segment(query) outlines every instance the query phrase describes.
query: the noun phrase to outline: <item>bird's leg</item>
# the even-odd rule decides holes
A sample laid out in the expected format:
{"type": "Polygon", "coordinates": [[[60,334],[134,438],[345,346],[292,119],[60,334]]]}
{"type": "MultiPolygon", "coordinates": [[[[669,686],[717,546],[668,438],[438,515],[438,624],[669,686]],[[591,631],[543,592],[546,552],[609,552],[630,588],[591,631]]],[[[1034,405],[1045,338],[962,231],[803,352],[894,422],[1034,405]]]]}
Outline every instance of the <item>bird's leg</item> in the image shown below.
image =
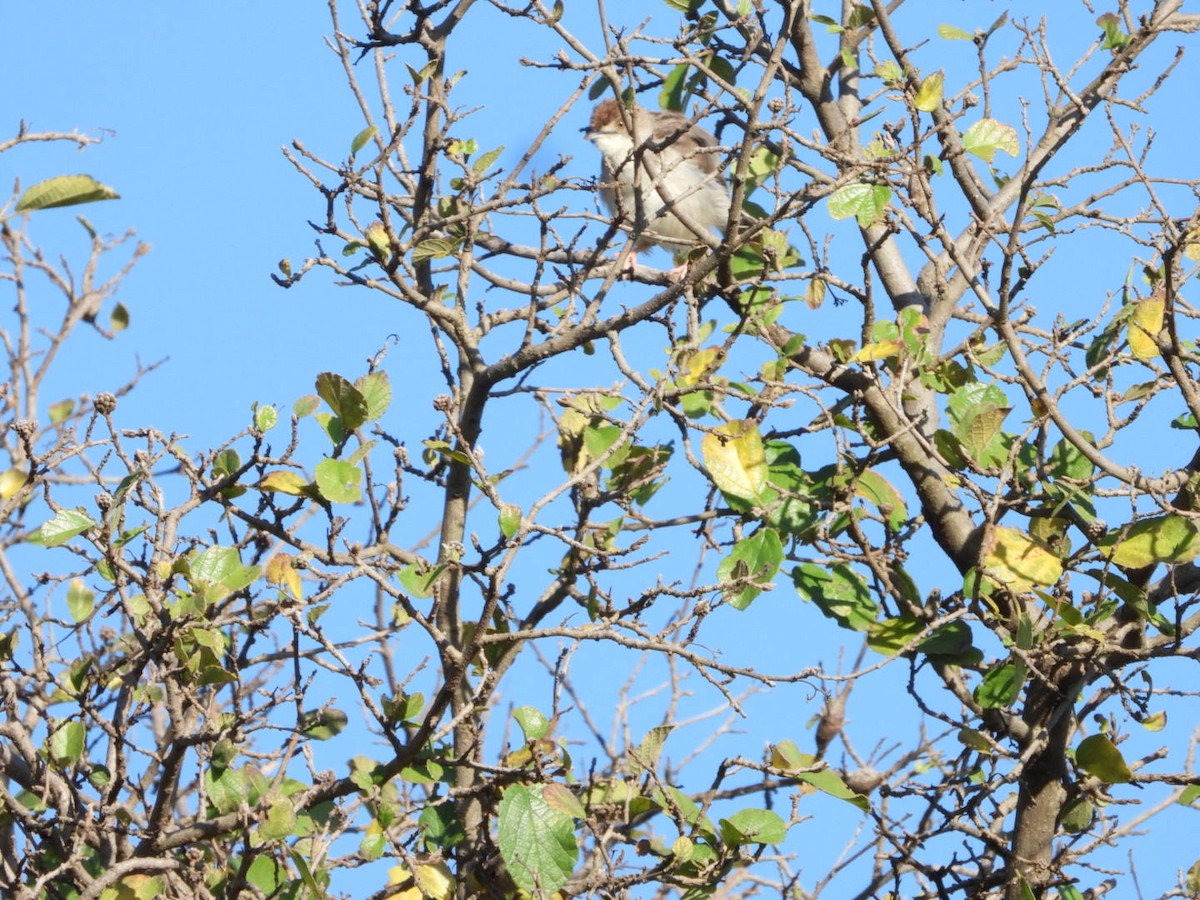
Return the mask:
{"type": "Polygon", "coordinates": [[[636,249],[631,249],[625,257],[618,274],[620,278],[632,279],[638,265],[637,260],[637,253],[636,249]]]}

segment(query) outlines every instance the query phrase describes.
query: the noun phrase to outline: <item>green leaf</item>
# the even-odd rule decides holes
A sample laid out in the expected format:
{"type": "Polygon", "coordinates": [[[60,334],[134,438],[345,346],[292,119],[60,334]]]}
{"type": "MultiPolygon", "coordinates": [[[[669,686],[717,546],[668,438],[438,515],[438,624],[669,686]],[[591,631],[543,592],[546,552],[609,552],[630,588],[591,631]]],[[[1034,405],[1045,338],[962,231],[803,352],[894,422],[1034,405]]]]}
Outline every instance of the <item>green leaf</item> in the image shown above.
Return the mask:
{"type": "Polygon", "coordinates": [[[87,175],[55,176],[37,183],[26,190],[16,204],[15,212],[32,211],[120,198],[116,192],[87,175]]]}
{"type": "Polygon", "coordinates": [[[518,887],[532,894],[544,896],[559,890],[569,880],[578,858],[573,819],[549,803],[540,791],[517,784],[505,789],[498,808],[498,841],[501,854],[509,873],[518,887]]]}
{"type": "Polygon", "coordinates": [[[505,149],[504,144],[494,149],[481,154],[472,164],[472,173],[478,176],[483,175],[488,170],[505,149]]]}
{"type": "Polygon", "coordinates": [[[364,442],[348,456],[344,460],[356,466],[363,461],[368,458],[371,451],[376,445],[377,441],[372,440],[364,442]]]}
{"type": "Polygon", "coordinates": [[[825,25],[828,33],[832,34],[841,33],[844,29],[836,20],[829,16],[820,14],[814,14],[809,17],[814,23],[823,24],[825,25]]]}
{"type": "Polygon", "coordinates": [[[266,819],[260,826],[258,830],[259,837],[266,841],[282,840],[292,835],[296,824],[296,816],[293,804],[287,797],[280,797],[272,802],[268,809],[266,819]]]}
{"type": "Polygon", "coordinates": [[[436,72],[440,63],[440,59],[432,59],[423,66],[419,71],[415,69],[410,65],[406,64],[414,86],[418,86],[430,77],[436,72]]]}
{"type": "Polygon", "coordinates": [[[293,414],[298,418],[304,418],[312,414],[319,408],[320,402],[320,398],[315,395],[305,395],[297,400],[293,405],[293,414]]]}
{"type": "Polygon", "coordinates": [[[59,724],[49,737],[49,753],[54,762],[61,767],[66,767],[79,763],[83,756],[85,748],[86,728],[82,722],[76,721],[70,721],[59,724]]]}
{"type": "Polygon", "coordinates": [[[875,14],[873,9],[869,6],[862,4],[855,4],[850,10],[846,20],[846,27],[851,29],[860,27],[871,24],[875,21],[875,14]]]}
{"type": "Polygon", "coordinates": [[[941,38],[951,40],[974,40],[971,34],[955,26],[947,24],[938,25],[937,33],[941,38]]]}
{"type": "Polygon", "coordinates": [[[666,464],[672,456],[673,449],[670,445],[649,447],[629,446],[620,461],[610,459],[611,475],[605,482],[606,490],[615,492],[639,505],[645,505],[667,481],[661,476],[666,464]]]}
{"type": "Polygon", "coordinates": [[[78,623],[83,621],[90,617],[94,608],[95,594],[84,583],[81,579],[76,578],[71,581],[67,594],[67,606],[73,620],[78,623]]]}
{"type": "Polygon", "coordinates": [[[903,71],[899,64],[892,60],[882,60],[877,67],[875,73],[885,84],[894,85],[902,79],[903,75],[903,71]]]}
{"type": "Polygon", "coordinates": [[[804,563],[794,568],[792,572],[794,585],[801,596],[816,603],[825,615],[836,620],[843,627],[858,631],[867,631],[875,620],[879,609],[867,585],[858,574],[841,562],[827,567],[804,563]]]}
{"type": "Polygon", "coordinates": [[[217,665],[205,665],[198,672],[196,683],[199,685],[217,685],[233,683],[237,681],[237,676],[233,673],[217,665]]]}
{"type": "Polygon", "coordinates": [[[663,80],[663,84],[658,96],[658,101],[661,108],[668,111],[682,112],[684,108],[685,96],[685,86],[690,68],[686,63],[674,66],[663,80]]]}
{"type": "MultiPolygon", "coordinates": [[[[751,579],[758,584],[765,585],[772,582],[784,559],[784,550],[778,533],[774,529],[762,527],[749,537],[737,542],[732,551],[718,566],[717,576],[720,581],[728,583],[737,580],[751,579]]],[[[762,592],[762,588],[752,584],[743,584],[736,587],[731,587],[725,591],[728,602],[736,609],[743,610],[762,592]]]]}
{"type": "Polygon", "coordinates": [[[291,875],[286,868],[272,856],[265,854],[258,854],[248,867],[246,873],[246,880],[264,896],[276,896],[276,891],[283,886],[291,881],[291,875]]]}
{"type": "Polygon", "coordinates": [[[414,247],[411,252],[411,258],[414,263],[418,263],[432,259],[448,258],[459,248],[461,242],[457,240],[438,238],[432,238],[422,242],[414,247]]]}
{"type": "MultiPolygon", "coordinates": [[[[354,386],[360,393],[366,405],[365,421],[376,421],[384,414],[389,407],[392,399],[392,391],[387,373],[380,371],[367,374],[356,381],[354,386]]],[[[346,418],[339,413],[344,422],[346,418]]]]}
{"type": "Polygon", "coordinates": [[[1184,788],[1176,802],[1180,805],[1186,806],[1190,806],[1198,799],[1200,799],[1200,784],[1191,784],[1184,788]]]}
{"type": "Polygon", "coordinates": [[[327,740],[335,736],[345,729],[349,721],[346,713],[336,708],[325,708],[305,713],[300,723],[299,730],[304,736],[314,740],[321,741],[327,740]]]}
{"type": "Polygon", "coordinates": [[[335,373],[324,372],[317,375],[316,388],[318,394],[329,406],[347,431],[352,431],[367,421],[368,411],[368,404],[362,393],[345,378],[335,373]]]}
{"type": "Polygon", "coordinates": [[[316,483],[322,497],[333,503],[354,503],[362,498],[362,472],[359,468],[344,460],[326,458],[316,465],[314,474],[316,483]]]}
{"type": "Polygon", "coordinates": [[[36,541],[47,547],[54,547],[62,545],[97,524],[80,509],[62,509],[49,521],[43,524],[35,533],[36,541]]]}
{"type": "Polygon", "coordinates": [[[214,479],[224,479],[237,473],[241,466],[240,455],[234,449],[225,449],[216,454],[212,463],[212,475],[214,479]]]}
{"type": "Polygon", "coordinates": [[[893,656],[912,643],[915,638],[922,632],[924,625],[920,620],[908,617],[887,618],[881,621],[872,623],[868,631],[868,647],[886,656],[893,656]]]}
{"type": "MultiPolygon", "coordinates": [[[[614,446],[622,437],[622,428],[616,425],[602,424],[585,426],[582,434],[584,446],[589,459],[594,460],[605,457],[614,446]]],[[[614,461],[610,458],[607,462],[610,464],[614,461]]]]}
{"type": "Polygon", "coordinates": [[[1016,129],[991,118],[985,118],[971,126],[962,136],[964,149],[989,163],[993,161],[996,151],[1002,151],[1015,158],[1021,150],[1016,129]]]}
{"type": "Polygon", "coordinates": [[[109,328],[115,334],[127,329],[130,323],[130,315],[128,309],[122,303],[117,302],[110,313],[109,320],[109,328]]]}
{"type": "Polygon", "coordinates": [[[513,710],[513,717],[522,729],[527,742],[544,738],[550,731],[550,720],[537,708],[530,706],[523,706],[513,710]]]}
{"type": "Polygon", "coordinates": [[[107,767],[100,765],[96,765],[91,767],[87,774],[87,781],[94,787],[102,791],[106,790],[112,783],[112,773],[107,767]]]}
{"type": "Polygon", "coordinates": [[[706,0],[663,0],[666,5],[676,11],[683,13],[697,12],[703,5],[706,0]]]}
{"type": "Polygon", "coordinates": [[[785,740],[775,745],[772,749],[771,761],[772,765],[809,784],[832,797],[846,801],[864,811],[868,811],[870,807],[869,798],[854,791],[846,784],[839,774],[813,755],[800,752],[793,741],[785,740]]]}
{"type": "Polygon", "coordinates": [[[522,519],[522,511],[520,506],[506,503],[501,506],[498,518],[501,533],[507,539],[511,539],[519,530],[522,519]]]}
{"type": "Polygon", "coordinates": [[[350,155],[353,156],[359,152],[371,139],[376,134],[378,130],[376,126],[373,125],[361,131],[353,138],[350,148],[350,155]]]}
{"type": "MultiPolygon", "coordinates": [[[[708,834],[714,834],[711,822],[703,816],[700,808],[692,798],[676,787],[656,788],[651,791],[650,798],[653,804],[665,812],[672,820],[681,825],[696,829],[708,834]]],[[[603,802],[630,802],[618,797],[602,798],[603,802]]]]}
{"type": "Polygon", "coordinates": [[[340,418],[330,413],[318,412],[314,417],[317,422],[326,433],[330,440],[335,445],[339,445],[348,438],[348,433],[344,427],[340,418]]]}
{"type": "Polygon", "coordinates": [[[1075,752],[1075,760],[1078,766],[1091,775],[1106,783],[1129,783],[1132,779],[1132,773],[1119,750],[1106,734],[1097,734],[1088,737],[1081,741],[1075,752]]]}
{"type": "Polygon", "coordinates": [[[983,753],[990,753],[994,752],[996,748],[993,742],[985,735],[981,732],[967,728],[960,728],[956,736],[958,741],[968,748],[983,753]]]}
{"type": "Polygon", "coordinates": [[[554,809],[575,819],[587,820],[587,812],[573,792],[563,783],[553,782],[542,786],[541,791],[543,799],[554,809]]]}
{"type": "Polygon", "coordinates": [[[384,711],[390,721],[397,722],[409,722],[415,720],[424,707],[425,699],[424,694],[420,692],[409,694],[402,693],[393,698],[384,698],[382,702],[384,711]]]}
{"type": "Polygon", "coordinates": [[[722,838],[727,845],[738,846],[751,843],[764,844],[779,844],[787,837],[787,825],[777,814],[769,810],[749,808],[740,811],[726,819],[719,820],[722,838]]]}
{"type": "Polygon", "coordinates": [[[633,772],[645,771],[651,773],[655,771],[665,741],[674,729],[673,725],[655,726],[649,730],[637,747],[630,751],[633,772]]]}
{"type": "Polygon", "coordinates": [[[12,658],[19,644],[19,640],[20,632],[16,628],[6,633],[0,635],[0,663],[6,662],[12,658]]]}
{"type": "Polygon", "coordinates": [[[188,581],[197,589],[210,585],[218,586],[223,589],[222,594],[231,593],[249,586],[261,574],[261,568],[257,566],[244,566],[241,562],[237,549],[231,547],[211,546],[189,560],[188,569],[188,581]]]}
{"type": "Polygon", "coordinates": [[[260,433],[264,433],[274,428],[278,421],[278,411],[273,405],[264,405],[255,408],[253,417],[255,429],[260,433]]]}
{"type": "Polygon", "coordinates": [[[982,652],[973,646],[973,636],[969,625],[960,619],[938,627],[917,647],[918,651],[927,654],[934,662],[957,665],[974,665],[982,660],[982,652]]]}
{"type": "Polygon", "coordinates": [[[974,692],[975,700],[985,709],[1005,708],[1013,704],[1019,696],[1026,674],[1025,666],[1016,661],[1009,661],[990,670],[974,692]]]}
{"type": "Polygon", "coordinates": [[[413,597],[422,599],[432,596],[433,585],[444,570],[444,566],[431,567],[423,562],[419,565],[410,564],[397,571],[397,578],[404,590],[413,597]]]}
{"type": "Polygon", "coordinates": [[[855,494],[876,506],[890,529],[895,532],[899,531],[908,518],[908,512],[906,502],[898,490],[882,476],[873,470],[867,469],[860,473],[854,484],[855,494]]]}
{"type": "Polygon", "coordinates": [[[1130,37],[1121,31],[1119,17],[1112,13],[1105,13],[1098,18],[1096,24],[1100,26],[1104,34],[1104,39],[1101,45],[1101,49],[1118,50],[1129,44],[1130,37]]]}
{"type": "Polygon", "coordinates": [[[684,864],[688,862],[693,858],[695,851],[695,846],[693,841],[685,835],[680,835],[673,843],[670,851],[672,860],[675,864],[684,864]]]}
{"type": "Polygon", "coordinates": [[[834,192],[827,200],[830,214],[835,220],[843,220],[854,216],[860,227],[866,228],[880,221],[892,197],[892,191],[885,185],[876,185],[865,183],[855,183],[843,187],[834,192]]]}
{"type": "Polygon", "coordinates": [[[415,784],[430,785],[441,781],[445,773],[445,767],[435,759],[427,758],[401,770],[400,777],[406,781],[415,784]]]}
{"type": "Polygon", "coordinates": [[[450,848],[462,842],[465,833],[457,817],[454,802],[445,802],[434,806],[426,807],[419,816],[418,823],[426,845],[443,848],[450,848]]]}
{"type": "Polygon", "coordinates": [[[1095,808],[1091,801],[1084,795],[1079,795],[1068,801],[1059,815],[1059,824],[1066,833],[1073,834],[1079,834],[1085,832],[1090,826],[1095,814],[1095,808]]]}
{"type": "Polygon", "coordinates": [[[384,851],[387,847],[387,838],[378,821],[372,821],[368,827],[359,845],[359,853],[366,861],[373,861],[382,857],[384,851]]]}
{"type": "Polygon", "coordinates": [[[1200,528],[1189,518],[1174,513],[1163,516],[1143,519],[1127,527],[1104,536],[1097,543],[1101,553],[1114,564],[1126,568],[1141,568],[1160,562],[1175,564],[1190,562],[1200,556],[1200,528]]]}
{"type": "MultiPolygon", "coordinates": [[[[1079,449],[1064,438],[1052,448],[1046,467],[1053,478],[1064,478],[1080,481],[1090,478],[1094,470],[1094,464],[1079,449]]],[[[1083,431],[1080,435],[1090,444],[1095,445],[1095,439],[1089,432],[1083,431]]]]}
{"type": "Polygon", "coordinates": [[[251,792],[250,779],[247,775],[247,767],[236,769],[225,767],[218,768],[214,766],[209,768],[205,774],[208,801],[218,813],[223,814],[237,809],[244,803],[249,803],[251,792]]]}
{"type": "Polygon", "coordinates": [[[973,382],[954,391],[948,402],[948,417],[952,425],[953,433],[959,442],[957,446],[979,465],[986,468],[998,467],[1007,460],[1008,442],[1001,429],[1002,423],[1012,408],[1002,390],[996,386],[973,382]]]}

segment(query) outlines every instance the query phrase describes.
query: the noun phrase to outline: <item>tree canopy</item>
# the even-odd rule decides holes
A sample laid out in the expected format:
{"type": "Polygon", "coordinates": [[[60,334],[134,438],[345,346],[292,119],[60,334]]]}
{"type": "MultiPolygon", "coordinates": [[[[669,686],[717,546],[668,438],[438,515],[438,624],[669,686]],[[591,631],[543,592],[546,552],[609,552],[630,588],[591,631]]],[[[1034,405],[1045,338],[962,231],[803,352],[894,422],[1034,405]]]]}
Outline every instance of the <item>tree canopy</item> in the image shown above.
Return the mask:
{"type": "MultiPolygon", "coordinates": [[[[73,264],[38,244],[43,210],[116,199],[121,186],[70,174],[18,188],[0,210],[1,282],[13,301],[2,330],[8,367],[0,492],[0,766],[0,886],[12,898],[625,897],[1060,897],[1200,892],[1200,859],[1173,835],[1200,798],[1190,680],[1200,623],[1200,382],[1189,288],[1200,260],[1200,214],[1190,160],[1157,152],[1181,112],[1159,101],[1177,86],[1199,19],[1176,0],[1120,1],[1112,11],[978,7],[905,3],[822,4],[796,0],[669,0],[656,4],[330,1],[330,38],[363,127],[356,135],[299,135],[283,159],[312,198],[313,245],[295,248],[271,275],[282,290],[313,279],[394,307],[394,331],[358,372],[313,371],[291,407],[257,402],[245,429],[209,449],[122,416],[121,399],[138,384],[51,402],[44,388],[62,345],[86,328],[114,340],[137,320],[118,294],[148,248],[80,219],[91,253],[73,264]],[[628,262],[648,223],[598,204],[600,158],[577,132],[597,102],[681,113],[713,133],[736,215],[675,270],[628,262]],[[521,146],[492,139],[480,98],[506,116],[521,146]],[[1131,863],[1131,840],[1162,835],[1149,873],[1131,863]]],[[[94,137],[21,128],[0,150],[38,141],[94,142],[94,137]]]]}

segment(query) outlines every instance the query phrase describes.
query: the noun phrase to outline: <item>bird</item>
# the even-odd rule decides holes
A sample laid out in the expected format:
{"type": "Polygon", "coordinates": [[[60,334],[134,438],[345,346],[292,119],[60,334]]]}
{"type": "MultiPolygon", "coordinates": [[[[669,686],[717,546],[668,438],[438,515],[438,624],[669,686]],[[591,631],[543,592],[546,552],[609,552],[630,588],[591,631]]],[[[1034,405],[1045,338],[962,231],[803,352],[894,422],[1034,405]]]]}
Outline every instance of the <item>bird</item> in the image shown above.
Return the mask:
{"type": "MultiPolygon", "coordinates": [[[[700,245],[715,246],[714,229],[724,231],[730,217],[731,195],[722,175],[718,141],[714,135],[679,112],[651,110],[638,105],[624,106],[615,99],[606,99],[597,105],[583,134],[602,154],[600,197],[612,214],[625,220],[636,241],[633,249],[622,270],[630,274],[636,266],[636,254],[658,245],[679,257],[700,245]]],[[[687,268],[685,263],[670,271],[677,274],[687,268]]]]}

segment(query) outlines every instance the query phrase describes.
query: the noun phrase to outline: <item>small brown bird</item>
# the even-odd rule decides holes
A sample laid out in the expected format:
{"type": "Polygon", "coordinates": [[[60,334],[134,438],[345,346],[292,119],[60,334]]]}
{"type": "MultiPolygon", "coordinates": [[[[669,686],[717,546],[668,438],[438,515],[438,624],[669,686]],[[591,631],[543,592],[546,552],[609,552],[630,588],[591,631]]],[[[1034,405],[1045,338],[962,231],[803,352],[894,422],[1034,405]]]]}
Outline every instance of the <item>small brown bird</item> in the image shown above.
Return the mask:
{"type": "Polygon", "coordinates": [[[722,176],[717,140],[713,135],[678,112],[652,111],[636,105],[625,109],[614,98],[598,103],[584,132],[587,139],[596,145],[602,155],[600,198],[614,215],[624,218],[638,241],[624,268],[630,271],[636,266],[636,252],[658,245],[678,256],[697,246],[714,244],[713,229],[724,230],[729,220],[731,197],[722,176]]]}

